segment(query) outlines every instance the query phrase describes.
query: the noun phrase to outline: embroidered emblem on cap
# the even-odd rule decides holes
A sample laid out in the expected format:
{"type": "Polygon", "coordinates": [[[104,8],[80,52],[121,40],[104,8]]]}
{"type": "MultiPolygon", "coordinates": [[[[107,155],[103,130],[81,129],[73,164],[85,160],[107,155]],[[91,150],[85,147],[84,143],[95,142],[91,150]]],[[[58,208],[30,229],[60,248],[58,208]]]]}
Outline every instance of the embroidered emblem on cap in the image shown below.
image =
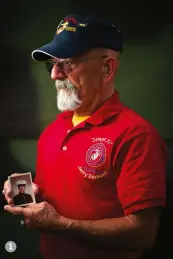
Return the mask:
{"type": "Polygon", "coordinates": [[[104,163],[106,158],[106,148],[104,144],[102,143],[97,143],[93,145],[88,149],[86,156],[86,160],[87,164],[91,167],[98,167],[104,163]]]}
{"type": "Polygon", "coordinates": [[[77,24],[77,22],[75,18],[73,17],[66,17],[65,16],[64,21],[68,21],[74,23],[72,24],[77,24]]]}
{"type": "Polygon", "coordinates": [[[76,31],[76,27],[72,26],[69,26],[69,21],[65,20],[67,21],[61,21],[61,22],[57,28],[56,34],[60,34],[61,32],[65,30],[66,31],[75,32],[76,31]]]}
{"type": "Polygon", "coordinates": [[[84,23],[78,23],[78,26],[81,27],[87,27],[87,23],[83,24],[84,23]]]}
{"type": "Polygon", "coordinates": [[[67,21],[63,23],[63,21],[61,21],[61,22],[57,28],[56,34],[60,34],[64,29],[65,31],[65,29],[68,25],[68,21],[67,21]]]}

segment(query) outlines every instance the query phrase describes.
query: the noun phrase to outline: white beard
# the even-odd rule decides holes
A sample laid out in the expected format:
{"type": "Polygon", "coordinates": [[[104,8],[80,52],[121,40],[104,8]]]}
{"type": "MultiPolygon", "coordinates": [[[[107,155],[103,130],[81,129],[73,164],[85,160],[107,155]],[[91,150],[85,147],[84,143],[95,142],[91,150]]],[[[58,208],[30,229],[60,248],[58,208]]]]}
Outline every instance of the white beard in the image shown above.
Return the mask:
{"type": "Polygon", "coordinates": [[[57,108],[61,111],[73,111],[77,109],[81,105],[82,101],[79,99],[77,90],[76,89],[70,82],[68,79],[64,79],[66,80],[57,80],[56,79],[55,86],[57,90],[57,108]]]}

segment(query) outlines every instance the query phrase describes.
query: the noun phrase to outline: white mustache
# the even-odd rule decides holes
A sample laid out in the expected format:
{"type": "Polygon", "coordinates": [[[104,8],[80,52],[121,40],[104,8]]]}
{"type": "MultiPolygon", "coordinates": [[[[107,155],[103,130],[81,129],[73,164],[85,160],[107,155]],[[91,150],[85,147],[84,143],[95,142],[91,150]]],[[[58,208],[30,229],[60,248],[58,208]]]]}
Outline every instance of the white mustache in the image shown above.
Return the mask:
{"type": "Polygon", "coordinates": [[[73,87],[72,83],[67,79],[63,80],[56,80],[55,82],[55,86],[58,92],[62,89],[76,90],[74,86],[73,87]]]}

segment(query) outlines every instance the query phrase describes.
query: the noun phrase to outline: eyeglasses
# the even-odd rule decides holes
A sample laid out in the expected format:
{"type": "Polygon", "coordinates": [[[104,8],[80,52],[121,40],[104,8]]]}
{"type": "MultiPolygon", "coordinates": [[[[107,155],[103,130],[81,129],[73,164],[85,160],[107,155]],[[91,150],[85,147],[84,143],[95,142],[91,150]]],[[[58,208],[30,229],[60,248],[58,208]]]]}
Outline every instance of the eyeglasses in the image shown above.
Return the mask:
{"type": "Polygon", "coordinates": [[[73,65],[74,65],[86,62],[93,59],[101,58],[105,58],[108,56],[98,56],[100,57],[95,57],[87,58],[76,61],[74,61],[70,62],[65,60],[61,61],[57,60],[52,60],[50,59],[45,62],[46,66],[46,68],[49,74],[51,74],[52,70],[52,68],[56,65],[59,71],[64,72],[68,74],[72,72],[74,68],[73,69],[73,65]]]}

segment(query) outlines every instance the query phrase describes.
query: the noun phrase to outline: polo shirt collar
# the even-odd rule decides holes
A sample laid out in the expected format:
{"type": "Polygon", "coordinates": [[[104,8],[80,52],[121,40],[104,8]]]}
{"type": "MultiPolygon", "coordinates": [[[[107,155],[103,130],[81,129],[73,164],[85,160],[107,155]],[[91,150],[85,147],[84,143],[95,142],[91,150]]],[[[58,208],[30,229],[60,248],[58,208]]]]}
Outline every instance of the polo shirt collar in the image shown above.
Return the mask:
{"type": "Polygon", "coordinates": [[[122,108],[122,104],[119,100],[119,95],[118,91],[115,91],[113,95],[108,99],[105,102],[92,116],[88,119],[86,123],[88,123],[94,125],[98,125],[102,123],[112,117],[118,114],[122,108]]]}
{"type": "MultiPolygon", "coordinates": [[[[117,91],[115,91],[113,95],[108,99],[105,102],[92,116],[87,119],[85,123],[88,124],[94,125],[98,125],[102,123],[107,120],[113,116],[117,115],[121,110],[122,108],[122,104],[119,100],[119,92],[117,91]]],[[[62,114],[64,119],[72,119],[74,112],[68,111],[67,112],[63,112],[63,114],[62,114]]]]}

